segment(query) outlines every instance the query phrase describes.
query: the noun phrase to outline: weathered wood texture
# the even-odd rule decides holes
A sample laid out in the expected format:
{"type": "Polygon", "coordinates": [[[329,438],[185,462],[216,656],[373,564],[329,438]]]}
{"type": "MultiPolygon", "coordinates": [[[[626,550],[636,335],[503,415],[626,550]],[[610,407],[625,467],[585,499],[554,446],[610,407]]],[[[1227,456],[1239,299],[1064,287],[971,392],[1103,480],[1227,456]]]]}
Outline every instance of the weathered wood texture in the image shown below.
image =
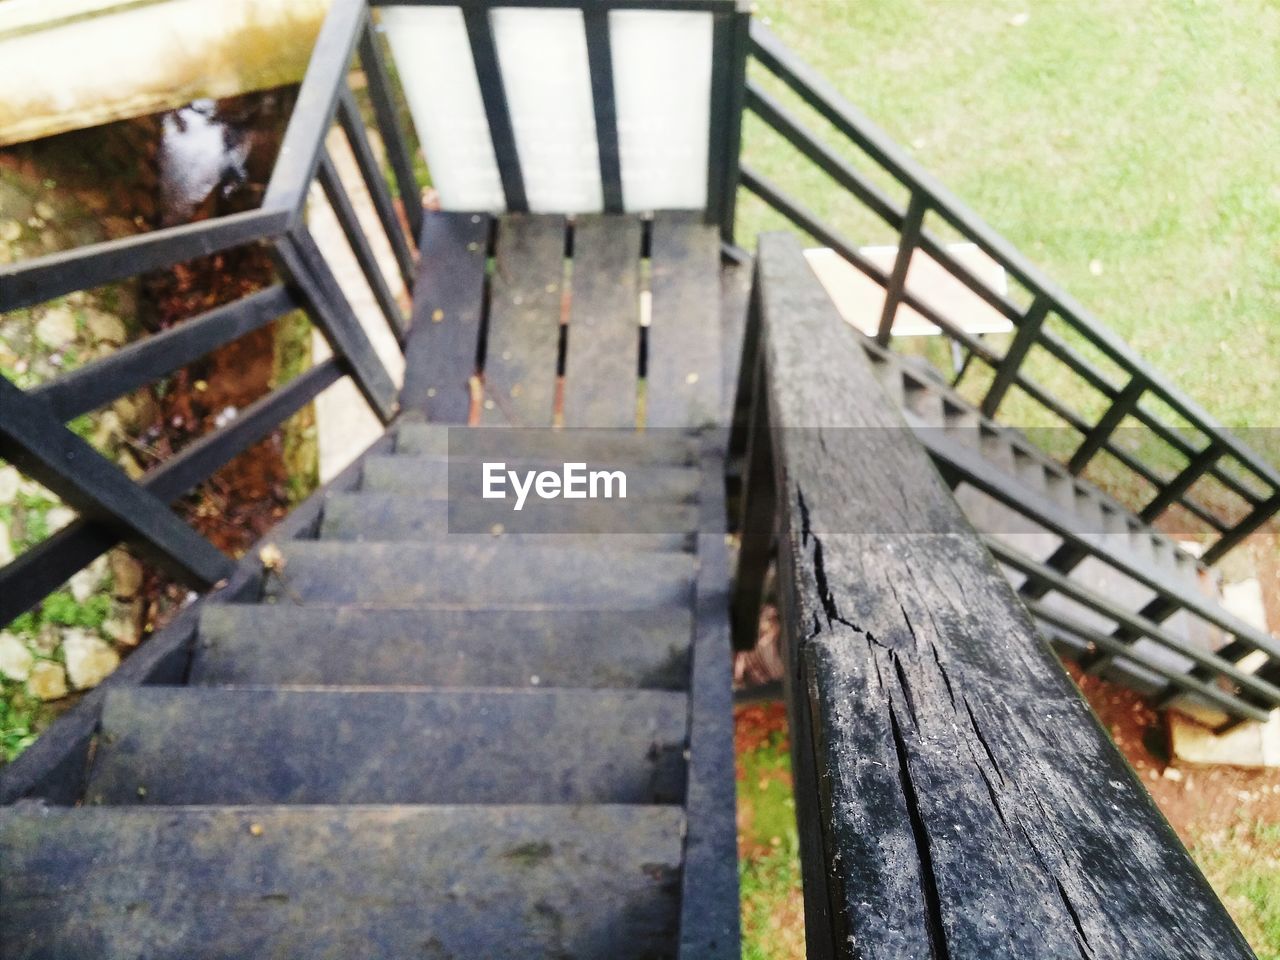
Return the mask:
{"type": "Polygon", "coordinates": [[[492,424],[535,427],[552,426],[561,328],[566,223],[563,216],[541,215],[508,215],[500,221],[497,234],[484,370],[485,395],[483,421],[492,424]]]}
{"type": "Polygon", "coordinates": [[[679,957],[683,960],[730,960],[741,955],[738,881],[732,674],[729,610],[730,561],[725,534],[727,523],[724,484],[724,432],[712,430],[705,437],[696,576],[686,793],[687,831],[683,877],[679,957]]]}
{"type": "Polygon", "coordinates": [[[656,215],[652,226],[651,257],[652,314],[648,332],[647,360],[646,425],[650,427],[688,427],[715,424],[720,414],[721,374],[719,240],[717,229],[694,214],[662,213],[656,215]]]}
{"type": "Polygon", "coordinates": [[[412,326],[406,345],[406,367],[401,399],[401,410],[421,412],[434,422],[466,424],[470,407],[469,379],[476,371],[483,306],[487,251],[492,221],[488,215],[427,211],[420,241],[421,255],[415,289],[412,326]]]}
{"type": "MultiPolygon", "coordinates": [[[[243,557],[225,586],[180,612],[172,622],[151,637],[98,687],[85,693],[73,709],[61,715],[37,741],[14,761],[0,768],[0,804],[10,804],[22,798],[40,798],[57,804],[73,804],[81,798],[86,780],[91,745],[98,726],[103,700],[112,689],[147,684],[175,684],[184,681],[202,607],[207,604],[233,603],[261,593],[262,567],[257,555],[264,543],[313,536],[318,526],[327,492],[355,489],[361,477],[362,459],[357,459],[323,488],[310,496],[243,557]]],[[[388,450],[393,438],[384,434],[364,454],[388,450]]]]}
{"type": "Polygon", "coordinates": [[[1181,844],[1067,678],[891,401],[875,381],[855,333],[842,323],[790,237],[769,235],[761,239],[760,265],[766,381],[780,511],[780,601],[789,660],[787,683],[806,886],[807,943],[810,956],[992,958],[1248,958],[1253,954],[1181,844]]]}
{"type": "Polygon", "coordinates": [[[0,902],[0,954],[8,960],[63,960],[69,958],[180,960],[238,960],[242,958],[467,957],[508,960],[542,957],[607,957],[613,960],[644,960],[673,954],[672,929],[677,915],[682,813],[677,807],[611,806],[350,806],[15,809],[0,811],[0,858],[10,875],[0,902]]]}
{"type": "Polygon", "coordinates": [[[564,422],[569,427],[633,427],[636,421],[639,374],[639,297],[642,227],[639,218],[615,216],[583,216],[575,223],[569,333],[565,375],[564,422]]]}
{"type": "Polygon", "coordinates": [[[397,803],[679,803],[684,791],[685,694],[662,690],[487,689],[483,690],[164,687],[117,688],[106,699],[86,797],[88,804],[397,803]]]}

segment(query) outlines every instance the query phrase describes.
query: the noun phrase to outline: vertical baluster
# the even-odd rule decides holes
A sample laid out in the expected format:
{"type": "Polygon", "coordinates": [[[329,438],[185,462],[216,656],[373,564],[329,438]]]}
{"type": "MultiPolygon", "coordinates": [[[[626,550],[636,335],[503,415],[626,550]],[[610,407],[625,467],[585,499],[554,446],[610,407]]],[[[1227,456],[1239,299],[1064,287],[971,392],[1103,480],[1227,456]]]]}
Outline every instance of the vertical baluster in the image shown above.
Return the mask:
{"type": "Polygon", "coordinates": [[[768,382],[762,350],[754,363],[750,416],[746,434],[746,458],[743,474],[741,542],[732,598],[733,643],[735,650],[749,650],[755,646],[765,581],[774,544],[777,511],[772,442],[768,409],[768,382]]]}
{"type": "Polygon", "coordinates": [[[407,332],[407,323],[392,293],[361,224],[357,213],[343,185],[328,151],[322,148],[318,172],[318,177],[323,190],[375,299],[398,342],[403,343],[407,332]]]}
{"type": "Polygon", "coordinates": [[[407,220],[415,243],[421,234],[423,219],[421,199],[409,152],[401,133],[387,68],[371,22],[367,20],[358,43],[359,58],[366,77],[370,99],[389,162],[395,176],[407,220]]]}
{"type": "Polygon", "coordinates": [[[884,306],[876,340],[882,346],[889,345],[895,315],[904,293],[907,276],[913,253],[918,245],[925,215],[928,208],[924,197],[918,193],[913,193],[904,218],[897,257],[886,286],[884,306]]]}
{"type": "Polygon", "coordinates": [[[621,213],[624,208],[621,178],[617,109],[613,80],[612,56],[608,9],[588,6],[583,12],[589,66],[604,210],[607,213],[621,213]]]}
{"type": "Polygon", "coordinates": [[[414,262],[412,250],[398,219],[387,186],[368,140],[364,125],[350,90],[344,85],[340,93],[338,119],[369,193],[381,224],[391,246],[406,289],[412,290],[414,278],[414,262]]]}
{"type": "Polygon", "coordinates": [[[1131,413],[1146,388],[1146,384],[1138,376],[1134,376],[1115,399],[1112,404],[1085,438],[1070,459],[1067,466],[1071,473],[1079,474],[1103,446],[1122,420],[1131,413]]]}
{"type": "Polygon", "coordinates": [[[1036,297],[1018,324],[1017,332],[996,372],[993,382],[983,399],[981,409],[985,416],[993,418],[1009,388],[1015,381],[1019,369],[1029,350],[1036,342],[1049,310],[1049,302],[1043,294],[1036,297]]]}
{"type": "Polygon", "coordinates": [[[529,208],[511,118],[490,18],[490,8],[486,6],[464,6],[463,12],[495,156],[508,210],[515,212],[527,212],[529,208]]]}

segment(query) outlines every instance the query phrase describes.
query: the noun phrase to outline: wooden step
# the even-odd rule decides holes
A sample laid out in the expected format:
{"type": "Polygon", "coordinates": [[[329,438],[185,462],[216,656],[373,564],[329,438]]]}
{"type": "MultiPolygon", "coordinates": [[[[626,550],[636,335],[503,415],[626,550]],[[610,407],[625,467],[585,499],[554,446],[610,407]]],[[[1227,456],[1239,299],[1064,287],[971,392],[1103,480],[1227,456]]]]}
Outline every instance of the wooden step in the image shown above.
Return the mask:
{"type": "Polygon", "coordinates": [[[276,684],[374,686],[399,684],[446,687],[550,687],[687,689],[692,614],[687,610],[604,611],[592,610],[527,610],[377,609],[211,604],[204,606],[190,678],[192,684],[276,684]]]}
{"type": "MultiPolygon", "coordinates": [[[[450,490],[450,463],[436,458],[399,455],[369,456],[364,463],[362,490],[411,494],[425,499],[474,498],[478,501],[483,487],[483,468],[480,461],[468,461],[464,464],[453,463],[454,489],[450,490]]],[[[626,476],[626,497],[618,502],[645,501],[689,502],[697,497],[701,477],[695,468],[664,466],[627,466],[612,462],[587,460],[587,470],[623,471],[626,476]]],[[[509,470],[515,470],[522,476],[529,470],[562,472],[562,462],[502,460],[509,470]]],[[[515,502],[513,487],[510,482],[503,482],[511,504],[515,502]]],[[[527,503],[534,503],[538,499],[531,491],[527,503]]],[[[562,501],[578,504],[589,501],[562,501]]],[[[611,502],[601,499],[595,502],[611,502]]]]}
{"type": "Polygon", "coordinates": [[[492,960],[565,957],[636,959],[675,955],[683,817],[678,807],[319,807],[153,808],[8,808],[0,812],[0,955],[13,960],[68,958],[175,960],[238,960],[273,957],[349,960],[353,958],[483,957],[492,960]]]}
{"type": "Polygon", "coordinates": [[[687,702],[684,693],[646,690],[355,690],[328,688],[143,687],[113,689],[104,701],[100,737],[85,798],[92,804],[383,803],[679,803],[683,800],[687,702]]]}
{"type": "Polygon", "coordinates": [[[682,429],[653,429],[645,431],[610,429],[474,428],[405,423],[397,429],[395,453],[444,457],[452,451],[473,458],[510,459],[531,458],[563,461],[589,459],[631,464],[670,465],[693,465],[698,462],[699,450],[695,434],[682,429]]]}
{"type": "Polygon", "coordinates": [[[462,545],[410,543],[347,543],[332,541],[291,541],[279,544],[287,565],[281,573],[268,576],[263,588],[266,599],[288,604],[318,602],[326,604],[500,606],[533,604],[611,609],[627,609],[687,605],[691,600],[695,562],[691,555],[675,553],[623,553],[584,549],[494,544],[462,545]]]}
{"type": "Polygon", "coordinates": [[[594,501],[541,503],[518,512],[507,510],[495,511],[492,505],[471,501],[423,500],[409,494],[365,491],[358,493],[332,493],[327,496],[320,531],[323,540],[423,541],[434,540],[457,544],[493,542],[561,547],[593,547],[607,551],[691,550],[697,525],[696,505],[655,502],[594,501]]]}

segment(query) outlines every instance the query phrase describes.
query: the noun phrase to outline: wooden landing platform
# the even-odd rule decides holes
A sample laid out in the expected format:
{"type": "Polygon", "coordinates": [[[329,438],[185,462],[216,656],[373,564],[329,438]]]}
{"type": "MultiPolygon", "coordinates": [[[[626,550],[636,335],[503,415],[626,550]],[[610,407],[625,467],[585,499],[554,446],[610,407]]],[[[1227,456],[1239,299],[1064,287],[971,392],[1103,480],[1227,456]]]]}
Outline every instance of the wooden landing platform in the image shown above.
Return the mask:
{"type": "Polygon", "coordinates": [[[424,229],[402,407],[435,422],[530,427],[699,427],[713,424],[721,414],[724,364],[720,318],[720,245],[717,229],[694,214],[660,213],[649,219],[624,215],[560,216],[427,213],[424,229]]]}

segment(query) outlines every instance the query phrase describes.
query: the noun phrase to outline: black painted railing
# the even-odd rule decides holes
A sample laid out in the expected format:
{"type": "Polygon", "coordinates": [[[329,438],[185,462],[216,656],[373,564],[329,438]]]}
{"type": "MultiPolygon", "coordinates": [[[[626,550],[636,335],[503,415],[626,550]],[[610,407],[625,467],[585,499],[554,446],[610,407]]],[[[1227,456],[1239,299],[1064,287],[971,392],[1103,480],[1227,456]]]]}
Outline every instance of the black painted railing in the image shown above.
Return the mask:
{"type": "Polygon", "coordinates": [[[776,542],[778,599],[805,907],[806,955],[827,958],[899,956],[984,960],[1033,957],[1252,958],[1252,952],[1181,843],[1055,660],[1029,615],[961,510],[893,400],[876,379],[857,336],[840,318],[791,235],[761,237],[738,394],[739,420],[730,446],[745,458],[740,557],[734,596],[734,629],[754,640],[765,574],[776,542]]]}
{"type": "Polygon", "coordinates": [[[414,270],[413,243],[423,217],[409,152],[397,122],[391,83],[363,0],[336,0],[319,36],[260,209],[83,247],[0,267],[0,313],[39,304],[63,295],[170,267],[198,257],[251,244],[269,244],[278,264],[278,283],[211,310],[25,392],[0,377],[0,456],[78,510],[79,518],[0,569],[0,626],[22,613],[122,540],[193,588],[208,588],[229,576],[233,562],[177,516],[170,506],[339,380],[349,375],[384,423],[396,415],[396,389],[303,218],[309,188],[317,178],[384,317],[402,345],[408,326],[324,142],[335,122],[342,129],[405,284],[411,289],[414,270]],[[334,354],[246,408],[234,420],[191,443],[135,481],[69,428],[67,422],[148,385],[296,309],[304,309],[334,354]],[[380,137],[402,198],[407,236],[347,79],[357,47],[380,137]]]}
{"type": "Polygon", "coordinates": [[[753,79],[747,85],[745,107],[900,236],[894,265],[886,272],[778,185],[743,163],[741,185],[885,289],[885,300],[875,340],[884,347],[891,343],[894,320],[901,306],[911,307],[939,328],[966,356],[959,373],[981,384],[977,404],[986,416],[997,416],[1014,389],[1065,429],[1052,432],[1073,437],[1070,450],[1046,449],[1062,458],[1072,474],[1080,474],[1104,452],[1120,465],[1126,486],[1139,490],[1125,501],[1144,522],[1156,523],[1174,511],[1185,511],[1197,530],[1210,535],[1202,561],[1211,565],[1280,512],[1280,472],[1155,370],[944,187],[758,22],[751,24],[750,57],[775,81],[771,89],[786,89],[849,141],[836,150],[808,130],[792,109],[765,84],[753,79]],[[1014,326],[1014,336],[1003,350],[971,332],[908,288],[907,272],[917,252],[932,259],[1014,326]],[[927,224],[930,213],[991,258],[1027,293],[1025,304],[990,286],[961,263],[927,224]],[[1033,351],[1055,363],[1062,374],[1081,386],[1073,394],[1101,396],[1106,408],[1093,418],[1031,375],[1026,361],[1033,351]],[[876,172],[907,191],[903,206],[846,157],[851,144],[876,172]],[[1152,441],[1138,444],[1122,443],[1121,426],[1152,441]],[[1079,345],[1086,344],[1102,361],[1087,359],[1079,345]],[[973,376],[978,367],[986,369],[986,380],[973,376]]]}

